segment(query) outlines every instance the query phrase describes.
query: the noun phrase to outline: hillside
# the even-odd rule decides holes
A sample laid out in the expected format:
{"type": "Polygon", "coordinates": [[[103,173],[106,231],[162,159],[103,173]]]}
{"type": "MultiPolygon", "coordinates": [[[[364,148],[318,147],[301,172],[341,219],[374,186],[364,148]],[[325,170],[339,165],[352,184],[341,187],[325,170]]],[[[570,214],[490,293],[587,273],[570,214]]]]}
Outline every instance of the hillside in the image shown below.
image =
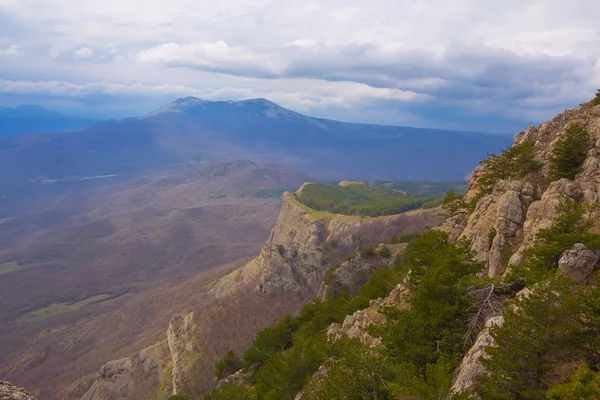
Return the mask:
{"type": "Polygon", "coordinates": [[[0,176],[0,184],[5,185],[25,180],[68,179],[109,175],[129,176],[156,170],[205,161],[249,159],[258,162],[274,162],[298,169],[318,178],[344,179],[348,177],[364,179],[419,179],[438,180],[463,179],[487,152],[497,151],[511,143],[508,136],[476,133],[348,123],[308,117],[283,108],[264,99],[212,102],[194,98],[185,98],[176,101],[147,116],[101,123],[83,131],[0,139],[0,171],[12,171],[0,176]]]}
{"type": "MultiPolygon", "coordinates": [[[[600,165],[600,97],[516,135],[513,147],[489,157],[475,170],[466,195],[446,194],[443,207],[448,219],[438,228],[429,230],[413,240],[388,268],[375,271],[352,298],[340,291],[321,292],[317,301],[259,333],[252,346],[241,353],[228,352],[216,365],[218,388],[204,399],[292,399],[301,400],[342,398],[459,399],[503,399],[594,400],[600,397],[600,341],[600,275],[600,218],[598,214],[600,165]]],[[[362,250],[328,275],[325,284],[330,287],[332,277],[364,270],[370,258],[389,251],[390,244],[362,250]]]]}
{"type": "Polygon", "coordinates": [[[14,136],[28,134],[37,134],[62,131],[77,130],[90,127],[97,122],[87,119],[69,116],[37,106],[20,106],[15,108],[5,107],[0,107],[0,137],[14,136]]]}
{"type": "MultiPolygon", "coordinates": [[[[358,249],[400,236],[420,231],[439,222],[439,217],[429,212],[408,213],[375,219],[338,215],[317,215],[299,203],[289,192],[282,196],[282,206],[276,225],[257,257],[214,282],[208,294],[213,298],[200,305],[191,313],[173,317],[165,339],[137,354],[110,362],[100,369],[96,380],[83,399],[94,400],[113,398],[155,398],[178,392],[198,396],[210,391],[214,384],[212,374],[214,361],[232,347],[239,352],[251,345],[257,331],[275,322],[286,313],[295,313],[319,292],[326,272],[358,249]],[[157,365],[153,370],[146,365],[157,365]]],[[[392,263],[395,255],[403,250],[403,245],[397,245],[389,255],[374,256],[371,263],[359,271],[340,276],[339,282],[352,292],[365,282],[369,274],[392,263]]]]}
{"type": "Polygon", "coordinates": [[[239,162],[211,164],[146,175],[131,181],[112,180],[74,189],[77,183],[61,182],[50,184],[23,183],[36,190],[36,201],[0,208],[0,333],[0,376],[35,393],[39,389],[39,399],[64,399],[72,383],[94,372],[104,363],[116,355],[124,355],[154,343],[166,331],[172,314],[191,310],[203,303],[211,283],[246,261],[258,252],[276,220],[281,199],[250,197],[245,193],[260,190],[297,189],[308,177],[297,171],[280,166],[239,162]]]}

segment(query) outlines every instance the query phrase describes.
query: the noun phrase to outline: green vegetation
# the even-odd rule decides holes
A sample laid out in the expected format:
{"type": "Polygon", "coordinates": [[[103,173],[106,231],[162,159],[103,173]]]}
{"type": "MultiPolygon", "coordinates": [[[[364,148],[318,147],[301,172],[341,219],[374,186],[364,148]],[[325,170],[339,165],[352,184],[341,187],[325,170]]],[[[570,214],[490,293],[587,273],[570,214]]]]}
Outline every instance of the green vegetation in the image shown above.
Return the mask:
{"type": "Polygon", "coordinates": [[[587,153],[590,148],[590,138],[589,133],[578,124],[572,124],[566,131],[565,135],[561,136],[553,148],[550,159],[550,176],[553,181],[563,178],[572,179],[582,170],[582,165],[585,160],[587,153]]]}
{"type": "Polygon", "coordinates": [[[457,181],[433,182],[423,181],[409,181],[387,180],[373,180],[365,182],[370,186],[381,186],[400,191],[410,193],[421,196],[434,195],[441,195],[452,189],[454,189],[460,192],[464,192],[468,184],[465,180],[457,181]]]}
{"type": "Polygon", "coordinates": [[[19,317],[19,320],[25,322],[35,322],[59,315],[77,311],[94,304],[109,300],[114,297],[108,294],[100,294],[75,303],[55,303],[41,309],[29,312],[19,317]]]}
{"type": "Polygon", "coordinates": [[[215,374],[218,379],[222,379],[236,372],[242,368],[241,360],[238,356],[234,351],[229,351],[215,365],[215,374]]]}
{"type": "Polygon", "coordinates": [[[242,198],[248,197],[251,198],[280,198],[287,189],[279,188],[275,188],[273,189],[257,189],[249,190],[243,193],[238,197],[242,198]]]}
{"type": "Polygon", "coordinates": [[[466,328],[464,322],[470,304],[467,289],[475,279],[475,275],[484,265],[473,260],[473,255],[468,249],[468,243],[450,244],[447,235],[432,229],[411,242],[396,268],[377,270],[354,298],[344,295],[305,306],[297,317],[285,316],[278,324],[259,333],[253,346],[243,356],[242,365],[245,370],[252,373],[250,380],[251,386],[237,385],[212,393],[206,399],[292,399],[322,364],[327,370],[326,376],[306,386],[305,399],[389,399],[402,393],[424,399],[434,399],[437,392],[447,394],[453,371],[463,355],[463,338],[466,328]],[[411,310],[388,310],[388,325],[372,329],[385,343],[387,350],[370,348],[356,340],[346,339],[331,343],[326,340],[326,329],[332,322],[342,322],[345,316],[368,306],[371,299],[385,296],[411,271],[409,282],[414,291],[411,310]]]}
{"type": "Polygon", "coordinates": [[[478,183],[480,187],[478,195],[472,201],[471,207],[474,207],[479,199],[485,195],[490,193],[494,184],[501,179],[509,179],[522,178],[527,174],[538,170],[542,167],[542,163],[534,159],[535,154],[534,150],[535,142],[532,140],[526,140],[521,143],[512,146],[498,154],[488,154],[488,158],[484,160],[480,163],[484,168],[482,173],[478,180],[478,183]]]}
{"type": "Polygon", "coordinates": [[[586,366],[580,366],[573,376],[571,378],[569,383],[558,385],[553,387],[546,392],[546,397],[550,400],[569,400],[573,399],[584,400],[595,400],[600,398],[600,372],[593,372],[586,366]]]}
{"type": "Polygon", "coordinates": [[[547,276],[557,267],[561,254],[577,243],[581,243],[592,249],[600,249],[600,235],[588,232],[593,222],[583,217],[590,211],[588,206],[578,204],[573,200],[565,196],[556,207],[557,215],[552,226],[541,229],[536,235],[535,245],[527,249],[524,254],[526,259],[519,267],[513,267],[515,274],[524,277],[529,285],[538,282],[547,276]]]}
{"type": "MultiPolygon", "coordinates": [[[[470,393],[449,394],[453,375],[468,349],[467,338],[479,333],[470,322],[488,306],[490,298],[480,299],[473,293],[490,282],[477,276],[485,264],[476,260],[467,241],[450,242],[446,233],[436,230],[429,230],[410,241],[404,253],[397,258],[394,268],[377,270],[354,298],[346,294],[304,306],[298,316],[285,316],[278,324],[259,333],[253,345],[240,360],[230,352],[218,363],[217,374],[223,376],[241,366],[249,376],[247,384],[235,384],[209,394],[206,399],[292,400],[302,388],[304,400],[347,399],[399,399],[410,400],[467,399],[470,393]],[[382,347],[371,347],[355,339],[327,340],[327,327],[357,310],[366,308],[372,299],[384,296],[401,281],[411,295],[404,297],[411,307],[383,309],[387,324],[368,327],[368,332],[382,341],[382,347]],[[319,379],[310,379],[316,372],[319,379]]],[[[589,209],[565,197],[557,207],[558,216],[551,227],[539,231],[536,245],[526,252],[527,259],[521,268],[515,268],[515,274],[525,276],[532,292],[512,300],[506,291],[493,301],[500,309],[502,303],[517,307],[504,307],[504,325],[492,327],[490,331],[497,345],[486,349],[490,357],[483,360],[490,374],[482,377],[477,389],[481,398],[493,400],[542,400],[597,399],[600,392],[600,377],[597,364],[600,345],[600,276],[595,287],[581,288],[555,270],[558,257],[575,243],[583,243],[593,249],[600,248],[600,235],[588,233],[590,225],[584,218],[589,209]]],[[[375,254],[375,247],[362,248],[363,255],[375,254]]],[[[492,242],[497,232],[490,229],[487,239],[492,242]]]]}
{"type": "Polygon", "coordinates": [[[434,200],[437,196],[427,196],[417,197],[388,188],[358,185],[353,185],[344,187],[321,184],[306,185],[297,195],[298,200],[306,206],[318,211],[324,211],[337,214],[377,217],[377,216],[398,214],[403,212],[420,208],[423,204],[434,200]]]}
{"type": "MultiPolygon", "coordinates": [[[[576,288],[570,279],[559,274],[555,274],[534,286],[532,294],[516,299],[516,308],[507,308],[504,312],[504,325],[492,328],[491,333],[498,346],[486,348],[490,358],[484,362],[490,373],[482,378],[482,394],[485,399],[495,400],[563,398],[575,399],[579,397],[560,397],[572,389],[585,391],[594,390],[594,385],[588,381],[584,390],[575,382],[554,388],[561,366],[571,364],[585,364],[586,356],[594,353],[600,333],[600,325],[585,322],[593,319],[594,314],[585,314],[591,309],[586,307],[586,297],[578,294],[576,288]]],[[[586,377],[579,376],[576,381],[583,378],[587,382],[586,377]]],[[[599,292],[597,288],[591,292],[599,292]]]]}
{"type": "Polygon", "coordinates": [[[442,209],[445,211],[440,215],[447,218],[452,217],[460,213],[465,211],[469,208],[467,204],[464,199],[464,195],[458,194],[454,189],[450,189],[444,196],[442,200],[442,209]]]}
{"type": "Polygon", "coordinates": [[[2,275],[17,271],[23,268],[23,266],[15,262],[10,262],[8,263],[0,264],[0,275],[2,275]]]}
{"type": "Polygon", "coordinates": [[[181,395],[174,395],[168,398],[170,399],[167,400],[188,400],[188,397],[181,395]]]}
{"type": "Polygon", "coordinates": [[[598,89],[596,93],[595,97],[592,101],[592,104],[593,106],[600,105],[600,89],[598,89]]]}

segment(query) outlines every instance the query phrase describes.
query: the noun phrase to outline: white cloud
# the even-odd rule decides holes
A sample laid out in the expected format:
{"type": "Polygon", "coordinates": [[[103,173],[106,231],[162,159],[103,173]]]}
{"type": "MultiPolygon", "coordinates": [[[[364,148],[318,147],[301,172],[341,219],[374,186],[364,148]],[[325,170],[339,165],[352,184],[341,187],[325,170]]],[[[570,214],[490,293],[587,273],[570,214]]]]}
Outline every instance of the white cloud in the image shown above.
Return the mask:
{"type": "Polygon", "coordinates": [[[258,94],[302,107],[322,110],[332,105],[358,104],[366,99],[435,105],[440,109],[484,110],[487,115],[518,113],[537,118],[581,101],[592,94],[600,82],[600,31],[597,20],[600,4],[597,0],[570,0],[568,8],[562,0],[418,0],[202,0],[39,0],[33,1],[1,0],[4,18],[10,19],[10,32],[0,24],[0,45],[28,48],[8,65],[0,65],[0,76],[18,82],[22,68],[40,80],[71,83],[78,87],[101,81],[133,87],[137,81],[148,87],[193,87],[200,91],[227,87],[251,95],[258,94]],[[73,70],[72,55],[87,59],[85,70],[73,70]],[[76,77],[84,82],[68,82],[76,77]]]}
{"type": "Polygon", "coordinates": [[[18,46],[14,45],[11,45],[8,49],[4,50],[0,50],[0,56],[11,57],[16,57],[20,55],[20,52],[18,46]]]}
{"type": "Polygon", "coordinates": [[[78,57],[83,59],[92,57],[94,53],[93,52],[90,48],[86,47],[82,47],[77,50],[76,50],[74,54],[78,57]]]}

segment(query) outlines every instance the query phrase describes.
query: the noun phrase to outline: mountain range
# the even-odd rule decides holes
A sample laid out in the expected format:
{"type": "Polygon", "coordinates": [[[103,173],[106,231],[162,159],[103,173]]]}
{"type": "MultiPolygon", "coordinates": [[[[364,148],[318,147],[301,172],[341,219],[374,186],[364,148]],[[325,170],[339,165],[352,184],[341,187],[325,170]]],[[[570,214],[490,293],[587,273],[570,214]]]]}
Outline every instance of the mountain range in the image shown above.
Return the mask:
{"type": "MultiPolygon", "coordinates": [[[[488,152],[496,152],[510,144],[510,136],[467,132],[349,123],[310,117],[291,111],[264,99],[237,101],[208,101],[188,96],[175,101],[145,116],[105,122],[85,127],[90,121],[62,120],[62,124],[82,128],[75,131],[23,136],[17,134],[31,131],[37,122],[40,126],[56,114],[36,107],[21,107],[2,112],[3,136],[0,140],[0,180],[6,182],[90,177],[100,175],[131,175],[201,162],[248,159],[258,162],[273,162],[283,164],[319,178],[402,179],[448,180],[463,179],[488,152]],[[11,128],[12,121],[29,120],[22,129],[11,128]]],[[[49,124],[47,130],[55,129],[58,125],[49,124]]]]}
{"type": "Polygon", "coordinates": [[[94,125],[97,121],[65,115],[61,113],[49,110],[43,107],[32,105],[22,105],[14,108],[6,107],[0,107],[0,137],[28,134],[35,134],[86,128],[94,125]]]}

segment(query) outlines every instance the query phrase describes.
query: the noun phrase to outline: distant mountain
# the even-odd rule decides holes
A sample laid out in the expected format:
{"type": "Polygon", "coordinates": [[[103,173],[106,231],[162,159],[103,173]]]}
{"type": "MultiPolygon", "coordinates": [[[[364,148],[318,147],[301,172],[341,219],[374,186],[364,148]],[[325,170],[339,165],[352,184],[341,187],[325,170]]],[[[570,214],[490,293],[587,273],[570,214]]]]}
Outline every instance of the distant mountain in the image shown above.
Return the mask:
{"type": "Polygon", "coordinates": [[[61,133],[31,137],[13,137],[0,140],[0,179],[57,179],[66,177],[114,174],[133,174],[149,170],[205,161],[248,159],[258,162],[276,162],[292,167],[319,178],[394,179],[419,179],[436,180],[463,179],[488,152],[496,152],[513,142],[510,136],[477,133],[349,123],[309,117],[286,109],[265,99],[213,102],[191,97],[177,100],[146,116],[102,123],[77,133],[61,133]]]}
{"type": "Polygon", "coordinates": [[[25,134],[32,134],[52,132],[85,128],[89,127],[96,122],[86,119],[68,116],[39,106],[24,105],[14,108],[4,107],[0,107],[0,136],[9,136],[25,134]]]}

